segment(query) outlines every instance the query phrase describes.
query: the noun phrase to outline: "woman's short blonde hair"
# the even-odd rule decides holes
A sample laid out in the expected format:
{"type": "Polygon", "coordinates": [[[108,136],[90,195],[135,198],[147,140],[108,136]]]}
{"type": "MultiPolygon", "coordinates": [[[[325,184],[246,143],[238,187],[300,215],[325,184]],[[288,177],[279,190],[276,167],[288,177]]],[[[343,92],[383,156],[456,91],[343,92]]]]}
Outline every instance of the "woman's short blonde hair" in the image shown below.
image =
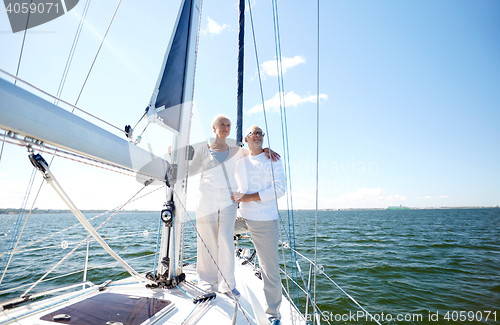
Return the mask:
{"type": "Polygon", "coordinates": [[[231,120],[227,115],[221,114],[217,114],[213,119],[211,124],[213,132],[215,132],[214,129],[218,124],[220,120],[224,118],[229,120],[231,124],[231,120]]]}

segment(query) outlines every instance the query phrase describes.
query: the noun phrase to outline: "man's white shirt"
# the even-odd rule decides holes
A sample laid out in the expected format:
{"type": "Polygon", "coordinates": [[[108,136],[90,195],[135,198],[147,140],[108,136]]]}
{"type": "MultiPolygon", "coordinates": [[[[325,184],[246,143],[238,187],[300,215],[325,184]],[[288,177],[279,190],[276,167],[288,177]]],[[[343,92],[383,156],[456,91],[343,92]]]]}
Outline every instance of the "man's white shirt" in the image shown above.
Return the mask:
{"type": "Polygon", "coordinates": [[[247,194],[259,193],[261,201],[241,202],[238,210],[240,216],[246,219],[263,221],[274,220],[278,218],[278,214],[277,199],[283,196],[286,191],[286,183],[283,165],[281,160],[274,162],[266,157],[265,153],[253,156],[250,154],[239,159],[236,165],[236,180],[238,184],[238,191],[247,194]]]}

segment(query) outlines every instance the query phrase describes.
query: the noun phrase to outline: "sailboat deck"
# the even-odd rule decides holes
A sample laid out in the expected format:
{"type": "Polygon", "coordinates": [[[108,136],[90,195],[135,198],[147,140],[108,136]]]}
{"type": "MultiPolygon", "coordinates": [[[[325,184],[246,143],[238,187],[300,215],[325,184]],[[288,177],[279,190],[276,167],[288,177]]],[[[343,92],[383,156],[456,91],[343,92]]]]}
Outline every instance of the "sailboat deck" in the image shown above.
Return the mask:
{"type": "MultiPolygon", "coordinates": [[[[192,298],[198,294],[188,286],[184,285],[171,289],[149,289],[133,278],[127,278],[119,281],[112,282],[100,292],[98,286],[21,306],[17,308],[0,312],[0,324],[37,324],[41,325],[68,324],[112,324],[116,325],[177,324],[231,324],[235,309],[235,303],[234,299],[224,294],[217,293],[215,299],[195,305],[192,298]]],[[[255,271],[251,265],[241,265],[242,259],[236,259],[236,283],[241,296],[238,300],[240,307],[237,314],[236,324],[269,324],[264,311],[264,297],[262,280],[255,276],[255,271]]],[[[293,306],[284,298],[281,306],[282,324],[306,324],[301,315],[296,312],[293,306]]],[[[193,266],[187,266],[185,270],[187,282],[194,283],[196,279],[196,274],[193,266]]]]}

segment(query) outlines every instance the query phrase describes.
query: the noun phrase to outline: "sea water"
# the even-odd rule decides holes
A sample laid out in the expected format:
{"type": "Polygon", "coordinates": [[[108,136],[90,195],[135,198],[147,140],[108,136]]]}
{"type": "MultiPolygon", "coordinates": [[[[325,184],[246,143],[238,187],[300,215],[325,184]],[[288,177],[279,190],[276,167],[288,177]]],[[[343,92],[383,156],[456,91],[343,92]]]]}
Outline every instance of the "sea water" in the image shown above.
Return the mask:
{"type": "MultiPolygon", "coordinates": [[[[322,324],[375,324],[367,314],[348,297],[350,296],[382,324],[500,324],[500,209],[370,210],[344,211],[293,211],[293,224],[287,224],[292,212],[282,211],[283,226],[281,239],[300,253],[317,263],[316,285],[311,285],[310,290],[321,312],[318,317],[322,324]],[[286,234],[293,229],[295,234],[294,240],[286,234]],[[335,282],[342,290],[330,281],[325,275],[335,282]]],[[[45,275],[44,280],[29,292],[36,293],[51,287],[82,281],[87,245],[85,240],[87,233],[71,214],[31,214],[23,230],[24,217],[18,229],[22,234],[16,253],[10,261],[8,270],[0,286],[0,301],[21,295],[36,281],[45,275]],[[50,273],[46,272],[64,258],[50,273]]],[[[99,231],[110,247],[140,273],[153,270],[158,237],[159,213],[141,212],[118,213],[107,221],[110,214],[85,214],[95,228],[105,222],[99,231]]],[[[99,284],[109,279],[126,277],[127,273],[94,241],[90,238],[87,280],[99,284]]],[[[0,262],[4,259],[18,215],[0,215],[0,262]]],[[[187,219],[185,235],[185,263],[195,263],[196,241],[191,221],[187,219]]],[[[310,266],[301,262],[301,273],[296,267],[293,271],[299,283],[308,282],[310,266]]],[[[290,271],[289,250],[285,249],[282,267],[290,271]]],[[[297,301],[304,309],[305,295],[299,294],[297,301]]],[[[288,281],[294,299],[297,292],[288,281]]],[[[194,224],[194,212],[189,215],[194,224]]]]}

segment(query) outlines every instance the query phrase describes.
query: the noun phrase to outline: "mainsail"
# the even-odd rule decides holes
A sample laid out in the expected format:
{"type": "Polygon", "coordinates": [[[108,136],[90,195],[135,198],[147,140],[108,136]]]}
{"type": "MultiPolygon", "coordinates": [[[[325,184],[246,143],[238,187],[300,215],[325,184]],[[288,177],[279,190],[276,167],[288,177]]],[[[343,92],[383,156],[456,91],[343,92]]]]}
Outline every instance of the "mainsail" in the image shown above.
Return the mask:
{"type": "Polygon", "coordinates": [[[185,0],[182,4],[178,15],[173,34],[167,49],[160,74],[148,107],[148,117],[151,122],[155,122],[175,132],[179,132],[181,127],[181,112],[183,103],[192,101],[194,82],[194,73],[196,57],[196,51],[200,10],[200,0],[195,1],[191,0],[185,0]]]}

